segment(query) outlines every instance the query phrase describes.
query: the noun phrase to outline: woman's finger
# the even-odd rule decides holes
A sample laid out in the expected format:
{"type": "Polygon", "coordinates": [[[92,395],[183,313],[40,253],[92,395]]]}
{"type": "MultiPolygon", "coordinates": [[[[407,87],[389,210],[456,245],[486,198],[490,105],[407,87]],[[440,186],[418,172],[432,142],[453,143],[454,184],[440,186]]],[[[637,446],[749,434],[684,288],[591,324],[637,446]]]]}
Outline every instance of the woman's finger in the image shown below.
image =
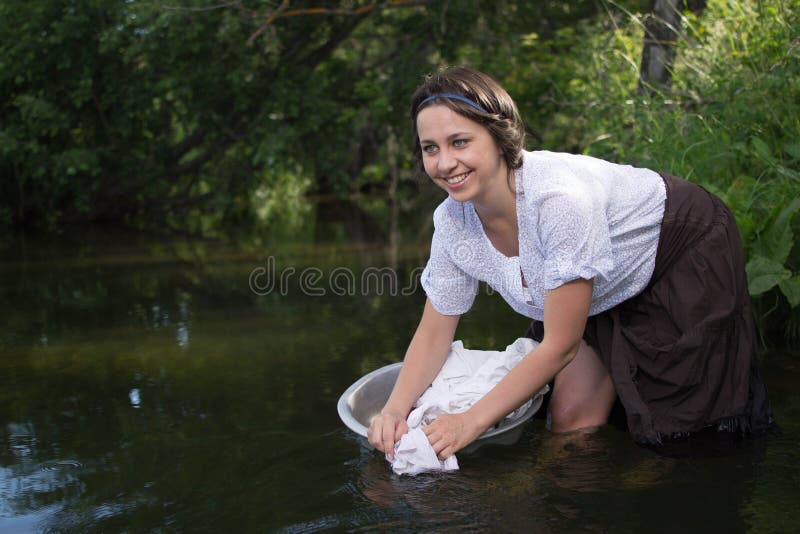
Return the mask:
{"type": "Polygon", "coordinates": [[[402,420],[396,425],[395,430],[394,441],[396,442],[400,440],[402,436],[408,432],[408,426],[406,421],[402,420]]]}
{"type": "Polygon", "coordinates": [[[368,429],[367,434],[368,440],[370,444],[374,447],[378,448],[380,443],[380,423],[376,417],[371,423],[368,429]]]}
{"type": "Polygon", "coordinates": [[[386,453],[389,460],[392,460],[394,455],[394,425],[384,425],[382,433],[382,440],[383,450],[382,452],[386,453]]]}

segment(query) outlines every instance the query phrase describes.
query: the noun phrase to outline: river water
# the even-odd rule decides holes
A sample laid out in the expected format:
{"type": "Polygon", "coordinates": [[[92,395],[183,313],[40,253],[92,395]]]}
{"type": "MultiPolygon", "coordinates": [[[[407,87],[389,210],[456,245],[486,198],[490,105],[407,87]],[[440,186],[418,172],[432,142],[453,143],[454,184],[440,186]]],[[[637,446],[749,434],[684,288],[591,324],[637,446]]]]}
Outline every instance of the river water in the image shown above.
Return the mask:
{"type": "MultiPolygon", "coordinates": [[[[650,532],[790,532],[800,526],[800,355],[781,350],[764,356],[772,404],[783,434],[736,444],[721,451],[702,449],[675,458],[635,446],[626,434],[609,425],[592,434],[552,435],[537,418],[527,424],[517,444],[487,446],[459,456],[460,472],[407,478],[393,475],[384,460],[339,422],[335,405],[342,392],[361,375],[402,358],[425,299],[414,280],[427,255],[430,227],[402,224],[380,228],[354,221],[306,226],[290,237],[250,236],[247,244],[96,230],[37,237],[12,236],[0,241],[0,293],[4,307],[0,329],[0,532],[231,532],[399,531],[650,532]]],[[[512,313],[497,296],[482,290],[472,311],[462,321],[456,336],[472,348],[502,349],[525,331],[528,321],[512,313]]]]}

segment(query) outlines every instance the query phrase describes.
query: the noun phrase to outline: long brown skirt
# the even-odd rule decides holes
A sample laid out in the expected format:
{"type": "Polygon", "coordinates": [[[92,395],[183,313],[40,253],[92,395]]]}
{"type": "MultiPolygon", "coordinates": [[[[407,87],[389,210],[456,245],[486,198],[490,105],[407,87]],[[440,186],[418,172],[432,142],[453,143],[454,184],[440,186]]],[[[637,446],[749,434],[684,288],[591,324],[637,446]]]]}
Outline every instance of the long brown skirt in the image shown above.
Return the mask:
{"type": "MultiPolygon", "coordinates": [[[[741,241],[733,215],[721,200],[696,184],[663,174],[667,195],[653,275],[647,287],[636,296],[607,311],[589,318],[583,339],[596,351],[609,372],[626,415],[628,429],[637,443],[658,444],[664,439],[683,436],[708,427],[741,433],[758,432],[774,426],[756,352],[757,338],[750,307],[741,241]]],[[[527,335],[541,341],[544,332],[542,323],[534,320],[527,335]]]]}

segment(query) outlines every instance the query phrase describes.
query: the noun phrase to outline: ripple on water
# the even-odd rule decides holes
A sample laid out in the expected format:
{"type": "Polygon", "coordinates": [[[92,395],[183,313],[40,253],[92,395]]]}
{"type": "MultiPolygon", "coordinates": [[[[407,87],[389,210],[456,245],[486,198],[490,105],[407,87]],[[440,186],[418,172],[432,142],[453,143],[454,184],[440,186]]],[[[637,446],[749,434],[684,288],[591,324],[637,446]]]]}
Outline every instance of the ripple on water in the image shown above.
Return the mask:
{"type": "Polygon", "coordinates": [[[51,461],[43,463],[40,467],[41,470],[46,471],[59,471],[69,469],[79,469],[83,467],[83,465],[81,462],[74,460],[58,460],[56,461],[51,461]]]}
{"type": "Polygon", "coordinates": [[[30,423],[8,423],[6,427],[8,446],[18,461],[22,463],[30,461],[36,454],[38,442],[34,426],[30,423]]]}

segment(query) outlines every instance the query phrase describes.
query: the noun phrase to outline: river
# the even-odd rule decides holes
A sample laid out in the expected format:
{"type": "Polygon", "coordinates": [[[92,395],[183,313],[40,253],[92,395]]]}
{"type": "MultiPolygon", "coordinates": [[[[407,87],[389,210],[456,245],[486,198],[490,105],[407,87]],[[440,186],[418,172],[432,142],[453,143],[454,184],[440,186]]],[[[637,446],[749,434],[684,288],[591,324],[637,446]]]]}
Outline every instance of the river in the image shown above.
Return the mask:
{"type": "MultiPolygon", "coordinates": [[[[723,451],[701,451],[677,458],[635,446],[626,434],[608,425],[591,434],[551,435],[540,418],[527,423],[517,444],[487,446],[459,457],[460,471],[412,478],[393,476],[384,459],[340,423],[335,405],[342,392],[361,375],[402,358],[425,299],[415,280],[427,256],[430,226],[403,223],[383,227],[354,221],[318,223],[287,237],[257,236],[242,242],[92,229],[45,236],[10,236],[0,241],[0,292],[4,308],[0,338],[0,532],[93,532],[232,531],[237,532],[394,531],[657,532],[788,532],[800,525],[800,355],[779,350],[765,355],[765,370],[774,411],[782,434],[739,443],[723,451]]],[[[455,336],[473,348],[502,349],[525,331],[527,323],[484,288],[455,336]]]]}

